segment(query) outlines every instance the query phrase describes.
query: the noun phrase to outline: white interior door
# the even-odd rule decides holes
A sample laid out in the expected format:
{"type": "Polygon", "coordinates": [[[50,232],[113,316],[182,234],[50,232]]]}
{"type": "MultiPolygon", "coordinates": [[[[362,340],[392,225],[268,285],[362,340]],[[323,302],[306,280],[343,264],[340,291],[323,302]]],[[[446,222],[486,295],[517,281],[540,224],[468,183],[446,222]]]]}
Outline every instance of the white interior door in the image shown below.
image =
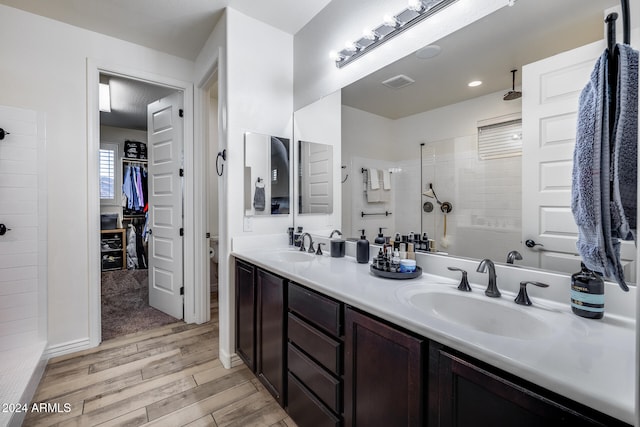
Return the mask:
{"type": "Polygon", "coordinates": [[[183,153],[183,126],[179,111],[182,107],[183,95],[180,91],[148,105],[148,133],[149,177],[148,182],[150,198],[149,205],[149,221],[151,232],[149,239],[149,305],[179,319],[183,319],[183,246],[182,229],[183,225],[182,182],[181,173],[183,153]]]}
{"type": "MultiPolygon", "coordinates": [[[[524,258],[533,266],[555,271],[572,272],[580,271],[580,257],[576,251],[577,229],[571,209],[571,195],[573,155],[575,143],[578,105],[580,93],[588,81],[596,60],[604,50],[606,44],[602,41],[568,51],[523,67],[523,160],[523,194],[527,195],[523,200],[523,244],[529,239],[544,246],[524,247],[524,258]]],[[[629,267],[636,254],[632,243],[623,242],[621,253],[627,280],[635,281],[635,270],[629,267]]]]}
{"type": "Polygon", "coordinates": [[[302,157],[301,164],[306,166],[306,169],[302,171],[301,184],[304,191],[302,191],[302,202],[303,208],[302,213],[330,213],[334,210],[332,206],[333,200],[332,169],[333,161],[332,146],[326,144],[310,143],[303,143],[301,151],[302,157]]]}

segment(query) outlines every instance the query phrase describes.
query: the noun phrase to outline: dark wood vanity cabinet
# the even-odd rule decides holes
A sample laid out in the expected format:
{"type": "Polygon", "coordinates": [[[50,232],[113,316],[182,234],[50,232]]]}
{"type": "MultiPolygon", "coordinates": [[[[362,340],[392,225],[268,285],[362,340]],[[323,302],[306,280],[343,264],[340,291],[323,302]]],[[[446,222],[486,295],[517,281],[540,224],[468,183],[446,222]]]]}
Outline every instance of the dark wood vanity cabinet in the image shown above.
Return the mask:
{"type": "Polygon", "coordinates": [[[429,427],[473,426],[480,425],[488,427],[591,426],[626,426],[628,425],[577,403],[556,395],[503,372],[448,349],[432,341],[429,346],[428,405],[427,414],[429,427]]]}
{"type": "Polygon", "coordinates": [[[287,376],[288,392],[287,411],[299,427],[342,426],[343,388],[341,376],[343,369],[343,344],[342,340],[343,312],[343,304],[292,282],[288,288],[287,376]]]}
{"type": "Polygon", "coordinates": [[[572,426],[630,426],[622,422],[459,352],[419,336],[310,289],[291,282],[240,260],[236,260],[236,346],[238,354],[300,427],[347,426],[426,426],[430,427],[473,426],[519,427],[555,425],[572,426]]]}
{"type": "Polygon", "coordinates": [[[257,293],[256,298],[257,302],[256,319],[256,374],[265,387],[274,397],[280,405],[284,407],[285,357],[285,309],[286,281],[282,278],[261,269],[257,269],[257,293]]]}
{"type": "Polygon", "coordinates": [[[285,361],[284,352],[286,293],[286,281],[280,277],[240,260],[236,260],[236,352],[245,363],[256,375],[282,407],[284,404],[285,361]]]}
{"type": "Polygon", "coordinates": [[[345,426],[424,426],[423,389],[423,350],[426,340],[403,331],[398,328],[348,307],[345,311],[345,413],[345,426]]]}
{"type": "Polygon", "coordinates": [[[235,276],[236,308],[235,316],[236,320],[236,351],[238,355],[251,370],[254,373],[256,368],[255,362],[256,358],[256,337],[255,333],[256,329],[256,299],[255,266],[236,259],[235,276]]]}

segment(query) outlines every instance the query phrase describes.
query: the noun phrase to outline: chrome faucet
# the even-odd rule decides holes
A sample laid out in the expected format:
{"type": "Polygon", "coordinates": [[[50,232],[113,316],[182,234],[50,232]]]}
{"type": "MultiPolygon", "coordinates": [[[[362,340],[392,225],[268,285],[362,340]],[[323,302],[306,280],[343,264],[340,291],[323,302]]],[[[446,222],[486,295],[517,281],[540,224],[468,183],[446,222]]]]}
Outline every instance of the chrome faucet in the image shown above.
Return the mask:
{"type": "Polygon", "coordinates": [[[329,238],[333,238],[334,234],[337,234],[338,236],[342,236],[342,234],[340,230],[336,229],[332,230],[334,231],[331,231],[329,238]]]}
{"type": "Polygon", "coordinates": [[[513,250],[508,253],[506,262],[509,264],[514,264],[514,261],[517,260],[521,260],[523,259],[521,254],[518,251],[514,250],[513,250]]]}
{"type": "Polygon", "coordinates": [[[501,296],[501,294],[497,287],[495,267],[494,263],[488,259],[483,259],[480,263],[476,271],[482,273],[487,273],[487,268],[489,269],[488,274],[489,275],[488,286],[485,291],[485,295],[496,298],[501,296]]]}
{"type": "Polygon", "coordinates": [[[310,253],[314,253],[315,251],[313,247],[313,240],[311,235],[307,232],[305,232],[297,239],[300,243],[300,251],[306,251],[304,244],[305,237],[308,236],[309,238],[310,243],[308,251],[310,253]]]}

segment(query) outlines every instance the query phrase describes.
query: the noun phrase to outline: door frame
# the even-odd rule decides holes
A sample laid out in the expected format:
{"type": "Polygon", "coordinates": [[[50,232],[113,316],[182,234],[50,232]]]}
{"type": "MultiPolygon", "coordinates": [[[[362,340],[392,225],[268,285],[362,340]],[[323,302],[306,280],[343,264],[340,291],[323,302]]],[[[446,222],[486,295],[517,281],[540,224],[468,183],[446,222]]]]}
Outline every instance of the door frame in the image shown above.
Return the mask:
{"type": "Polygon", "coordinates": [[[98,99],[99,75],[102,73],[145,82],[151,84],[168,87],[183,92],[185,113],[183,127],[183,150],[185,175],[183,192],[184,208],[183,272],[184,288],[184,321],[188,323],[196,322],[202,317],[195,296],[202,293],[200,289],[204,286],[203,282],[194,280],[195,247],[194,242],[196,232],[194,218],[194,145],[193,130],[194,118],[193,83],[104,62],[91,58],[87,58],[86,66],[87,70],[87,199],[88,245],[87,250],[89,262],[88,269],[89,304],[88,321],[89,343],[91,347],[97,346],[102,341],[101,332],[101,279],[99,234],[100,226],[99,216],[100,212],[99,184],[98,153],[100,142],[100,119],[98,99]]]}

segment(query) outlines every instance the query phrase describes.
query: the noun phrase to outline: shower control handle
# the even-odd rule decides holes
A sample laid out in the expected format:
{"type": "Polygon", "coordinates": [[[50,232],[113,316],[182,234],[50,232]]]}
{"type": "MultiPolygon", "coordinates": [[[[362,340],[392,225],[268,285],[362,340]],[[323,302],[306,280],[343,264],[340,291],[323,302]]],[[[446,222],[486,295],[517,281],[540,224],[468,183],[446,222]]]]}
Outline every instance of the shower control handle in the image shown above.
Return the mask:
{"type": "Polygon", "coordinates": [[[6,232],[11,230],[4,225],[6,224],[0,224],[0,236],[2,236],[7,233],[6,232]]]}

